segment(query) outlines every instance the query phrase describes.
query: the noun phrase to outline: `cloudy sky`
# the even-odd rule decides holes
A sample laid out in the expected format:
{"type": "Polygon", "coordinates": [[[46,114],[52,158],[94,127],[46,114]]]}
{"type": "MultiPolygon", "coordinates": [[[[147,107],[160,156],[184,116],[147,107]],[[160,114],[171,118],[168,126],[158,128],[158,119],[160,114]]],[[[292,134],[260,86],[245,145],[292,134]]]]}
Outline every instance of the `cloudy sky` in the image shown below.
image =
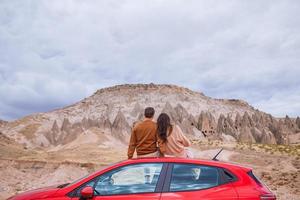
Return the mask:
{"type": "Polygon", "coordinates": [[[0,119],[12,120],[34,112],[47,111],[76,102],[103,87],[126,83],[167,83],[181,85],[204,93],[209,96],[217,98],[235,98],[244,99],[257,108],[277,116],[300,116],[300,1],[296,0],[275,1],[271,0],[237,0],[210,1],[202,0],[118,0],[0,0],[0,119]]]}

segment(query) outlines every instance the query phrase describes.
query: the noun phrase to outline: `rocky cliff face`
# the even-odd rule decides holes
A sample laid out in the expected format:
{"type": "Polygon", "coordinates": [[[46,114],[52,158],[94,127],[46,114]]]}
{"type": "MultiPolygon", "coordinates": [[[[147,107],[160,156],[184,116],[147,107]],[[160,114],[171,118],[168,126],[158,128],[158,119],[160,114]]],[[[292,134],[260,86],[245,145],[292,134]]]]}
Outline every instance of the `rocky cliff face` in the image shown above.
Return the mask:
{"type": "Polygon", "coordinates": [[[0,118],[0,127],[5,126],[3,125],[7,124],[7,121],[1,120],[0,118]]]}
{"type": "Polygon", "coordinates": [[[179,125],[187,135],[191,137],[255,143],[280,144],[288,144],[290,136],[300,131],[300,118],[292,119],[287,116],[285,119],[277,119],[270,115],[255,109],[244,101],[238,100],[233,100],[215,99],[208,97],[201,93],[192,91],[186,88],[170,85],[140,84],[135,85],[122,85],[101,89],[96,92],[91,96],[75,104],[62,109],[55,110],[51,112],[32,115],[26,117],[3,125],[0,130],[6,135],[21,143],[25,143],[29,146],[54,146],[67,144],[74,140],[82,133],[88,132],[87,130],[99,131],[127,143],[130,134],[131,128],[134,122],[142,120],[144,108],[148,106],[154,107],[156,111],[155,118],[163,111],[169,114],[173,122],[179,125]]]}

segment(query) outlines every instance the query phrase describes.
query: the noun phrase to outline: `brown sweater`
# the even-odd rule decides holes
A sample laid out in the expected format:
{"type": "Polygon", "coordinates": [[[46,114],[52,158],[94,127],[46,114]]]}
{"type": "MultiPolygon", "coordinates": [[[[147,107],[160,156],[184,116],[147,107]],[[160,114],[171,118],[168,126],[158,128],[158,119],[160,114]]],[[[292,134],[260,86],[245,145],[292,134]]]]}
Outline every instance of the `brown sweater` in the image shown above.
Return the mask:
{"type": "Polygon", "coordinates": [[[157,139],[156,130],[157,126],[156,123],[149,119],[145,119],[145,120],[135,125],[132,131],[128,149],[128,157],[130,160],[133,156],[135,149],[137,153],[137,155],[144,155],[156,152],[158,150],[157,145],[157,139]]]}

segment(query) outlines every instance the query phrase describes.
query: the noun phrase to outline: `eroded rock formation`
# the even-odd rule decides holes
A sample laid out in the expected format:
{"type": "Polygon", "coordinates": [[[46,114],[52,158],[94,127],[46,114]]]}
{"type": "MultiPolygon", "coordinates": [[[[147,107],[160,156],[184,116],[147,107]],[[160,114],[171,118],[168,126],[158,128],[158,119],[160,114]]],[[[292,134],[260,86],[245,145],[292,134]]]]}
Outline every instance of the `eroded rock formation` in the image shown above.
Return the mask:
{"type": "MultiPolygon", "coordinates": [[[[284,120],[278,120],[267,114],[262,114],[257,112],[252,115],[246,112],[241,116],[238,112],[235,117],[228,115],[226,117],[222,114],[216,119],[209,111],[201,111],[197,121],[192,114],[189,114],[183,106],[179,104],[174,108],[167,102],[162,111],[170,115],[172,122],[179,125],[186,134],[197,137],[206,137],[209,139],[215,139],[253,143],[276,144],[289,144],[289,134],[293,134],[299,131],[300,119],[292,120],[287,116],[284,120]]],[[[123,141],[128,141],[131,130],[131,126],[127,120],[123,112],[119,111],[115,117],[115,118],[112,124],[107,116],[101,116],[98,120],[84,117],[80,122],[72,123],[65,117],[60,128],[56,120],[53,123],[51,130],[47,135],[47,137],[51,144],[55,145],[60,144],[65,144],[75,139],[78,134],[92,127],[97,127],[106,132],[111,134],[114,137],[123,141]]],[[[137,103],[130,114],[136,118],[135,122],[143,120],[143,110],[137,103]]]]}
{"type": "Polygon", "coordinates": [[[179,125],[186,134],[190,137],[202,138],[254,143],[279,144],[288,144],[290,141],[290,136],[296,133],[300,132],[300,118],[294,119],[287,116],[281,119],[275,118],[272,115],[256,110],[246,102],[239,100],[214,99],[206,96],[202,93],[192,91],[186,88],[170,85],[140,84],[133,85],[121,85],[99,90],[89,97],[75,104],[51,112],[38,114],[26,117],[9,123],[0,121],[1,132],[15,138],[21,138],[20,143],[24,143],[24,138],[27,138],[27,143],[37,145],[55,145],[67,144],[75,140],[81,133],[88,134],[90,130],[102,133],[120,140],[125,143],[129,137],[133,123],[139,121],[143,120],[144,108],[148,106],[154,107],[156,111],[156,117],[162,112],[169,114],[172,122],[179,125]],[[24,134],[24,127],[30,127],[26,133],[31,132],[24,137],[17,137],[16,134],[24,134]]]}
{"type": "Polygon", "coordinates": [[[126,119],[124,115],[121,111],[119,111],[116,116],[114,121],[112,125],[112,135],[117,138],[121,140],[128,140],[131,128],[126,119]]]}
{"type": "MultiPolygon", "coordinates": [[[[204,112],[202,111],[198,119],[198,128],[205,136],[209,136],[214,135],[216,134],[216,130],[217,126],[215,119],[212,114],[208,112],[204,112]]],[[[223,120],[222,118],[221,120],[223,120]]],[[[223,115],[222,116],[223,118],[223,115]]],[[[223,121],[222,122],[223,124],[223,121]]]]}
{"type": "Polygon", "coordinates": [[[0,127],[1,127],[7,124],[8,122],[0,119],[0,127]]]}
{"type": "Polygon", "coordinates": [[[296,124],[299,130],[300,130],[300,118],[298,116],[296,119],[296,124]]]}

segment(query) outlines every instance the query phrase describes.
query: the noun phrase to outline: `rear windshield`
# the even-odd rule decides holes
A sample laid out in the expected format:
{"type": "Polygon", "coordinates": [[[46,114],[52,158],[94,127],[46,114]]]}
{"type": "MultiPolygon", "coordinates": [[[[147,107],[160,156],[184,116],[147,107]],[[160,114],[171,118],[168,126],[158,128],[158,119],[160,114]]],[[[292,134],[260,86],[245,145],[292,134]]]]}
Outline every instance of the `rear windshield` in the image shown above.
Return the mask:
{"type": "Polygon", "coordinates": [[[253,173],[254,172],[250,171],[246,173],[257,183],[257,184],[262,185],[262,184],[259,180],[253,173]]]}

